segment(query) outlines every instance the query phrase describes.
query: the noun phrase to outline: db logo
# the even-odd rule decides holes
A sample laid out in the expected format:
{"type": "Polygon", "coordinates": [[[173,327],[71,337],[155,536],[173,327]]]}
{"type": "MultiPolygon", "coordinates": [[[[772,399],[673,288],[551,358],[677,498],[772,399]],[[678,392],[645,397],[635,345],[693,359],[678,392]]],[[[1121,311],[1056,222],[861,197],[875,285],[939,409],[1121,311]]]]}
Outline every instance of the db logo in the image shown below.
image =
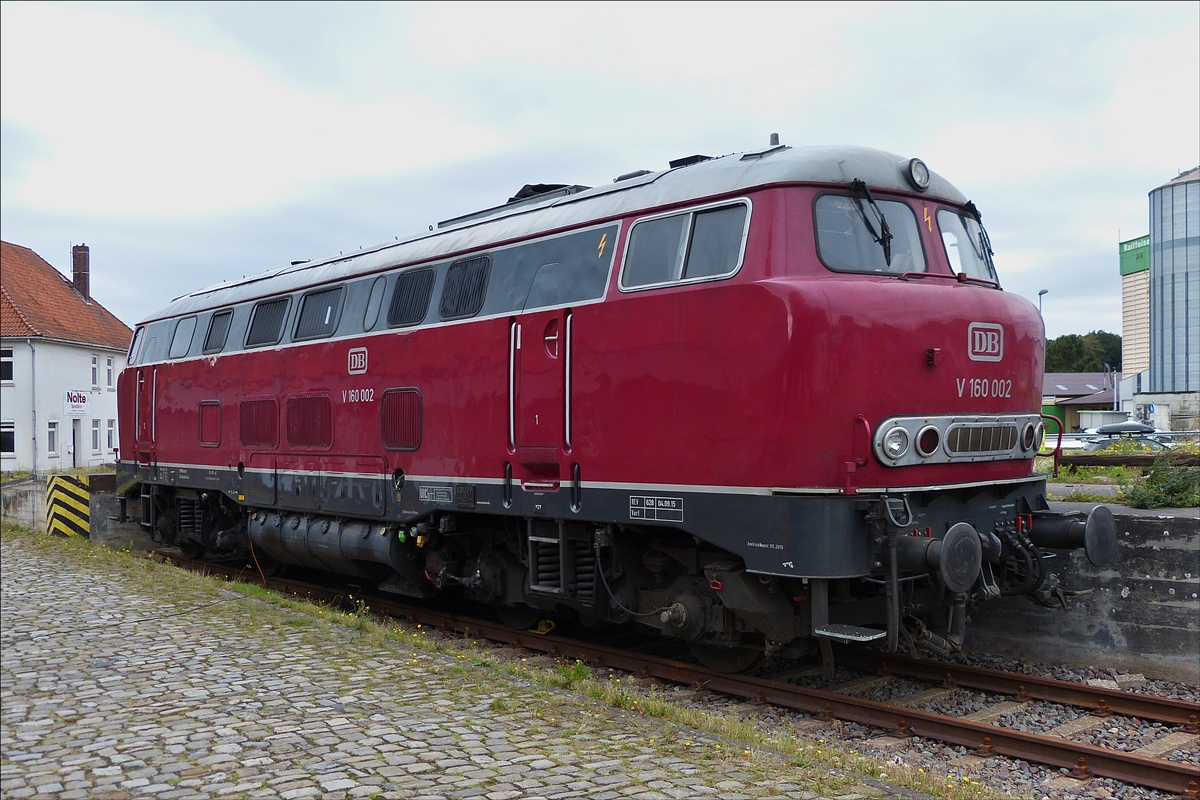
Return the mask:
{"type": "Polygon", "coordinates": [[[363,374],[367,372],[368,360],[368,352],[366,348],[354,348],[348,351],[348,373],[351,375],[363,374]]]}
{"type": "Polygon", "coordinates": [[[998,362],[1002,360],[1004,347],[1003,338],[1003,328],[1000,324],[975,322],[969,325],[968,332],[968,348],[969,358],[974,361],[991,362],[998,362]]]}

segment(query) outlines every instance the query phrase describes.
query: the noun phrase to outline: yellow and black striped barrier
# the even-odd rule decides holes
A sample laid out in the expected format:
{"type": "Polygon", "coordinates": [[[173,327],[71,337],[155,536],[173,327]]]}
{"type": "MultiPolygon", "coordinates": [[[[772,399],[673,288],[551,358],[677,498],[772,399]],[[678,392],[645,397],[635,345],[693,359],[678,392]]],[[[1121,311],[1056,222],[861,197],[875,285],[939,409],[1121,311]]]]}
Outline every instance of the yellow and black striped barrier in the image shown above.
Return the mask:
{"type": "Polygon", "coordinates": [[[67,536],[81,535],[88,538],[90,531],[90,503],[89,476],[74,476],[59,475],[50,477],[47,485],[46,504],[47,529],[49,533],[67,536]]]}

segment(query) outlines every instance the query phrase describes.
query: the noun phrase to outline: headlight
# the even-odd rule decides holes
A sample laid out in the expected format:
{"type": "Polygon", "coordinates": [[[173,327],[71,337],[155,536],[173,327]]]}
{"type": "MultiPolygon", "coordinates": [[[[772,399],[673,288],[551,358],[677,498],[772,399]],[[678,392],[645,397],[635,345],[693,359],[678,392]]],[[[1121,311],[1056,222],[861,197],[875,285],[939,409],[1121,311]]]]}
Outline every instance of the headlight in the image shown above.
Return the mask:
{"type": "Polygon", "coordinates": [[[930,181],[930,174],[928,168],[925,163],[918,158],[914,158],[908,161],[906,176],[910,183],[919,191],[924,191],[928,189],[930,181]]]}
{"type": "Polygon", "coordinates": [[[940,432],[935,426],[927,426],[918,433],[916,448],[918,453],[923,457],[927,458],[937,452],[940,445],[940,432]]]}
{"type": "Polygon", "coordinates": [[[894,460],[901,458],[907,452],[909,445],[909,434],[904,428],[896,426],[889,430],[883,438],[883,448],[886,455],[890,458],[894,460]]]}
{"type": "Polygon", "coordinates": [[[1036,441],[1036,425],[1033,423],[1027,423],[1024,428],[1022,436],[1022,446],[1024,450],[1028,450],[1032,449],[1036,441]]]}

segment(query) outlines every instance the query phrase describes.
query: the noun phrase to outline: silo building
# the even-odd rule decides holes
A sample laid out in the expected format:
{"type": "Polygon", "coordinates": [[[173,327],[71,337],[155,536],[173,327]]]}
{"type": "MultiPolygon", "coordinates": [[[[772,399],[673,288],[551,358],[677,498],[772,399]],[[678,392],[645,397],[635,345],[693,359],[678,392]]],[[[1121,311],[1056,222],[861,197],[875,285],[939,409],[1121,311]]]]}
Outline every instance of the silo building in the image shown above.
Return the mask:
{"type": "Polygon", "coordinates": [[[1179,430],[1200,429],[1200,171],[1199,167],[1183,173],[1149,193],[1149,346],[1148,385],[1140,387],[1144,394],[1135,401],[1144,408],[1143,414],[1159,428],[1179,430]]]}

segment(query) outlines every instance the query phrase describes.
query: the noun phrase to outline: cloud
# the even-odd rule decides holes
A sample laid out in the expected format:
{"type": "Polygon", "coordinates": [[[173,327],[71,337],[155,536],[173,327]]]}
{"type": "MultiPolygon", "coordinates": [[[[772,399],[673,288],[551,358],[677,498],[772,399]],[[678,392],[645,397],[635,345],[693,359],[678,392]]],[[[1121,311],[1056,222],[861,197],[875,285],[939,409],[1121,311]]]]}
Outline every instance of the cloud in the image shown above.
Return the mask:
{"type": "Polygon", "coordinates": [[[4,118],[43,135],[50,157],[28,163],[26,179],[7,189],[11,198],[37,208],[119,215],[184,216],[271,204],[331,178],[393,173],[444,163],[466,152],[483,153],[503,143],[498,133],[461,121],[419,93],[398,90],[371,102],[305,92],[278,82],[242,57],[191,45],[146,22],[90,8],[24,5],[4,8],[1,78],[4,118]]]}

